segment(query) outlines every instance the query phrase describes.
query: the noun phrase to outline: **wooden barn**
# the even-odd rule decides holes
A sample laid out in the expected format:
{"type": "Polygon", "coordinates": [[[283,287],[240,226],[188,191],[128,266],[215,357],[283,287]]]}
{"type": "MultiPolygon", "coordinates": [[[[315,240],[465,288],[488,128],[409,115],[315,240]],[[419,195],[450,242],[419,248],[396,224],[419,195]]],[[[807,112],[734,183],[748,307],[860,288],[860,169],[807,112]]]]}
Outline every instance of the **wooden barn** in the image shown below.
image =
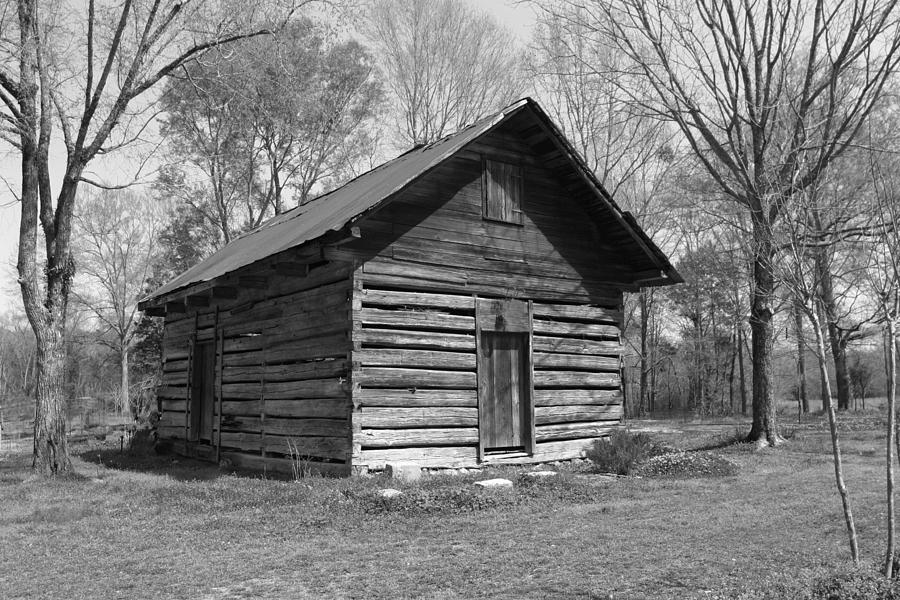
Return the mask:
{"type": "Polygon", "coordinates": [[[411,461],[428,468],[474,467],[480,464],[544,462],[578,457],[589,442],[608,433],[622,419],[621,340],[623,291],[680,282],[679,274],[633,219],[613,201],[537,103],[527,98],[450,136],[407,153],[302,206],[278,216],[237,239],[142,300],[141,309],[165,318],[159,438],[178,452],[253,469],[290,472],[295,463],[338,475],[384,467],[387,462],[411,461]]]}

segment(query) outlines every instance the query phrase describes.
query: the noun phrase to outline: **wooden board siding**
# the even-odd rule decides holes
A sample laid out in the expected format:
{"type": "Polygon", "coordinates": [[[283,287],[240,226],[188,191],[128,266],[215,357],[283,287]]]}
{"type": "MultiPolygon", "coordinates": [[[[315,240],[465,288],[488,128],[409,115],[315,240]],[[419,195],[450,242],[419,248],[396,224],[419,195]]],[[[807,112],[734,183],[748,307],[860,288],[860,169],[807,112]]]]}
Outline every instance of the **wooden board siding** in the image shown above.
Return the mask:
{"type": "Polygon", "coordinates": [[[426,467],[475,467],[481,462],[513,464],[577,458],[591,440],[608,433],[622,417],[619,371],[621,350],[617,307],[538,302],[532,303],[533,320],[540,333],[533,333],[534,405],[534,452],[528,457],[487,456],[480,462],[478,453],[479,433],[475,316],[477,296],[419,291],[366,283],[362,273],[353,304],[359,322],[353,333],[353,393],[354,467],[381,469],[388,460],[412,461],[426,467]]]}
{"type": "Polygon", "coordinates": [[[467,150],[446,161],[359,223],[361,239],[344,245],[333,256],[362,261],[364,281],[408,289],[530,299],[611,307],[605,320],[614,319],[623,281],[630,281],[634,271],[616,243],[610,243],[608,232],[597,229],[586,208],[570,197],[556,177],[524,143],[511,144],[508,134],[488,134],[467,150]],[[483,217],[484,186],[483,161],[496,159],[523,165],[521,224],[500,222],[483,217]]]}
{"type": "Polygon", "coordinates": [[[354,466],[367,467],[366,454],[376,448],[402,448],[410,456],[419,456],[419,450],[437,446],[465,446],[478,444],[478,419],[476,377],[474,299],[471,295],[445,294],[365,286],[359,277],[354,300],[354,312],[353,389],[354,466]]]}
{"type": "Polygon", "coordinates": [[[354,275],[353,382],[354,467],[380,468],[386,460],[409,460],[434,467],[475,466],[482,460],[535,462],[577,457],[589,441],[609,432],[622,418],[620,323],[623,281],[630,271],[627,261],[593,224],[585,209],[568,197],[554,177],[522,142],[513,143],[502,134],[489,134],[424,177],[378,211],[359,222],[361,237],[331,253],[332,258],[357,261],[361,266],[354,275]],[[479,459],[479,414],[476,305],[482,298],[530,301],[529,323],[516,331],[527,331],[528,369],[533,391],[527,458],[487,454],[479,459]],[[503,223],[483,218],[483,162],[486,158],[524,166],[521,223],[503,223]]]}
{"type": "MultiPolygon", "coordinates": [[[[219,445],[217,454],[236,466],[289,472],[292,453],[308,467],[329,472],[348,472],[351,441],[349,416],[351,403],[348,385],[350,337],[351,264],[331,263],[312,270],[304,277],[267,273],[269,284],[266,288],[241,288],[234,299],[210,299],[210,305],[188,314],[167,317],[164,334],[163,382],[157,393],[161,410],[158,432],[161,439],[175,443],[180,452],[210,458],[208,451],[184,441],[185,408],[189,382],[191,339],[212,341],[218,330],[221,351],[213,438],[219,445]],[[214,315],[218,308],[218,327],[214,315]]],[[[233,279],[254,273],[250,267],[248,272],[238,271],[233,279]]]]}

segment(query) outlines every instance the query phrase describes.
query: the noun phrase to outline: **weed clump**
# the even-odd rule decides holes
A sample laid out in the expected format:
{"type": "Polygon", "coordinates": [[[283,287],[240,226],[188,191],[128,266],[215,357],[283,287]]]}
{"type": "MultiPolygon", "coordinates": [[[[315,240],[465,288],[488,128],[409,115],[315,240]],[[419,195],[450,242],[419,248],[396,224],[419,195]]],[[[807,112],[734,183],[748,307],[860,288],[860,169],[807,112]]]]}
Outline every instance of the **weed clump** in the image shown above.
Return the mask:
{"type": "Polygon", "coordinates": [[[609,437],[596,440],[588,449],[586,453],[587,458],[594,464],[595,470],[622,475],[629,475],[633,473],[638,465],[649,458],[662,454],[669,449],[656,445],[649,435],[642,433],[633,433],[627,430],[616,430],[609,437]]]}
{"type": "Polygon", "coordinates": [[[441,512],[454,513],[466,513],[501,507],[510,507],[516,504],[515,494],[502,491],[486,491],[470,487],[452,487],[450,488],[413,488],[406,491],[401,495],[393,497],[382,497],[374,490],[348,490],[343,492],[345,497],[360,510],[367,514],[395,513],[416,514],[428,514],[441,512]]]}
{"type": "Polygon", "coordinates": [[[781,600],[787,598],[797,600],[900,600],[900,581],[886,578],[874,568],[836,568],[822,565],[809,570],[803,570],[797,573],[784,573],[759,581],[744,589],[721,590],[709,596],[710,600],[781,600]]]}
{"type": "Polygon", "coordinates": [[[872,569],[859,568],[840,572],[819,578],[814,582],[811,592],[811,600],[891,600],[900,599],[900,581],[886,579],[883,575],[872,569]]]}
{"type": "Polygon", "coordinates": [[[637,467],[633,472],[638,475],[649,477],[655,476],[686,477],[711,477],[736,475],[738,470],[737,465],[723,456],[714,453],[702,452],[676,452],[652,457],[637,467]]]}

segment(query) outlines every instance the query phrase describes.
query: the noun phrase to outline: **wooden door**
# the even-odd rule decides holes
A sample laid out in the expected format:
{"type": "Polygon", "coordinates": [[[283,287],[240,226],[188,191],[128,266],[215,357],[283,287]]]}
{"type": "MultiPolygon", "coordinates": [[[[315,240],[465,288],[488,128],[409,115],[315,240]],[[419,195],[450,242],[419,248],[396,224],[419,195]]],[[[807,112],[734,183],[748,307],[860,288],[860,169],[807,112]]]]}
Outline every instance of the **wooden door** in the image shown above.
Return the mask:
{"type": "Polygon", "coordinates": [[[530,410],[530,394],[528,350],[528,334],[515,332],[496,332],[482,331],[481,336],[479,363],[479,418],[480,440],[483,452],[524,450],[529,432],[528,421],[530,410]]]}
{"type": "Polygon", "coordinates": [[[193,354],[191,409],[191,440],[211,442],[213,437],[213,420],[215,401],[215,374],[216,358],[214,344],[211,340],[207,342],[197,342],[193,354]]]}

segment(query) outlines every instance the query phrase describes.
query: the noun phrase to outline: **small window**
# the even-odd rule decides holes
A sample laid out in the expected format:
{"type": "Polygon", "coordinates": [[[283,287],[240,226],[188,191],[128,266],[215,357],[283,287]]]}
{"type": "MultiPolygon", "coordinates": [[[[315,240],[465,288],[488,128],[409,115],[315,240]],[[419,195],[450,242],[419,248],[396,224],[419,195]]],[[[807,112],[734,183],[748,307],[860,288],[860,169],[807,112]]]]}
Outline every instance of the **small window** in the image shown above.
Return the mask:
{"type": "Polygon", "coordinates": [[[483,195],[483,217],[486,219],[521,225],[523,221],[521,207],[523,192],[523,171],[520,165],[485,159],[484,164],[483,195]]]}

